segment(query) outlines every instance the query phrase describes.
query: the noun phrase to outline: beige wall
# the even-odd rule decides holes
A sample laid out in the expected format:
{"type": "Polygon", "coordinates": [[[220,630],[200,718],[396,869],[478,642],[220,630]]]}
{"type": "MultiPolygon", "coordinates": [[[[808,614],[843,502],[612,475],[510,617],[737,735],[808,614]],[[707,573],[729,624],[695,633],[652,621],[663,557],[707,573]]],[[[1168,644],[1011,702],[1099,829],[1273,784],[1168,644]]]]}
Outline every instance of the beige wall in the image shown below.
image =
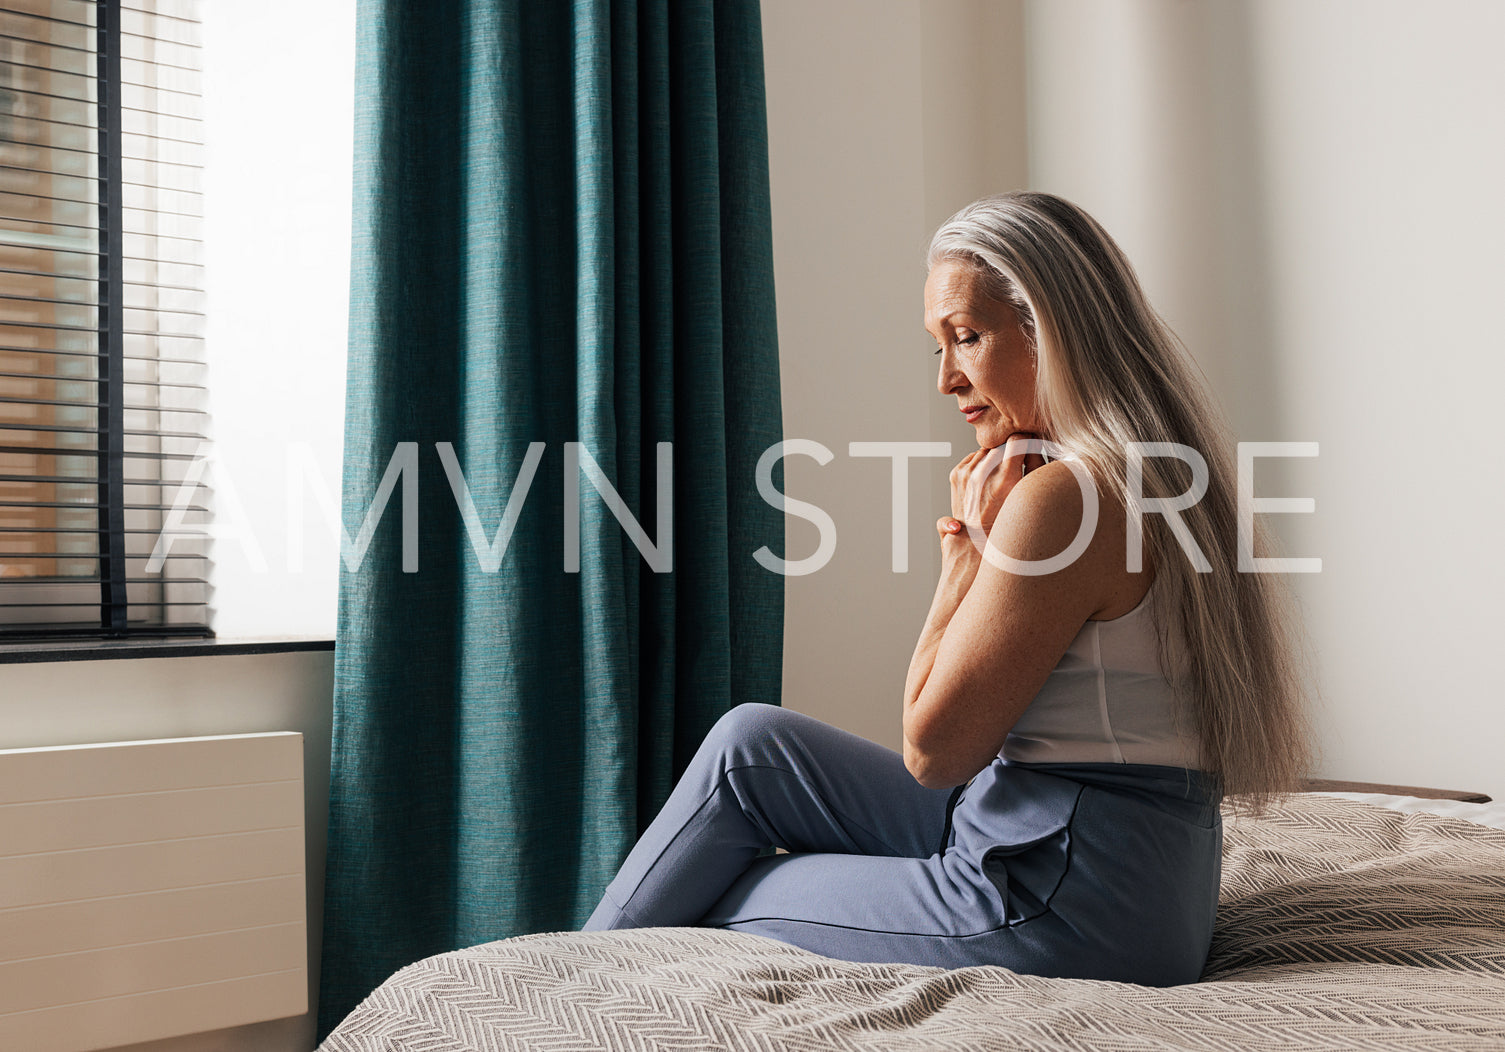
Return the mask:
{"type": "MultiPolygon", "coordinates": [[[[1318,441],[1318,460],[1265,463],[1255,477],[1259,495],[1315,497],[1317,514],[1271,519],[1290,555],[1322,557],[1323,572],[1294,579],[1311,640],[1324,775],[1505,792],[1505,721],[1492,661],[1505,563],[1494,540],[1502,512],[1500,456],[1488,439],[1505,370],[1505,345],[1495,306],[1505,277],[1503,73],[1493,54],[1505,33],[1505,4],[1457,1],[1424,6],[1386,0],[1253,0],[1200,4],[1174,0],[1039,0],[1018,4],[763,0],[786,435],[817,437],[839,455],[824,469],[790,462],[790,493],[823,505],[841,529],[837,558],[822,572],[789,581],[785,703],[895,746],[902,674],[926,605],[934,563],[926,532],[945,504],[942,462],[912,471],[911,573],[887,573],[886,466],[841,455],[850,439],[946,437],[960,457],[967,437],[935,393],[919,318],[920,252],[934,223],[980,192],[1026,184],[1072,197],[1100,217],[1136,262],[1152,298],[1203,367],[1241,441],[1318,441]]],[[[814,529],[792,520],[788,543],[798,555],[814,550],[814,529]]]]}

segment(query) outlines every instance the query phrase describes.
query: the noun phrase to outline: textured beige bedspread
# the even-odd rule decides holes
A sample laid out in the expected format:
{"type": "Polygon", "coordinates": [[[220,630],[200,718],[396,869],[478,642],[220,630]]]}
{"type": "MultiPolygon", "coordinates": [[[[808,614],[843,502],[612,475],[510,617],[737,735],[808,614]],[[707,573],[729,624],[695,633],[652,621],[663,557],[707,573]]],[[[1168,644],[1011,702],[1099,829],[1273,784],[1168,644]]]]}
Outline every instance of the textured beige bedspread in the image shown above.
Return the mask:
{"type": "Polygon", "coordinates": [[[839,962],[756,936],[687,928],[526,936],[430,958],[398,972],[351,1014],[322,1047],[327,1052],[443,1052],[539,1049],[936,1050],[1028,1049],[1055,1052],[1174,1050],[1505,1050],[1505,833],[1460,820],[1390,811],[1347,800],[1305,795],[1291,798],[1261,820],[1227,818],[1222,898],[1211,956],[1202,983],[1165,989],[1098,981],[1043,979],[988,966],[958,970],[839,962]]]}

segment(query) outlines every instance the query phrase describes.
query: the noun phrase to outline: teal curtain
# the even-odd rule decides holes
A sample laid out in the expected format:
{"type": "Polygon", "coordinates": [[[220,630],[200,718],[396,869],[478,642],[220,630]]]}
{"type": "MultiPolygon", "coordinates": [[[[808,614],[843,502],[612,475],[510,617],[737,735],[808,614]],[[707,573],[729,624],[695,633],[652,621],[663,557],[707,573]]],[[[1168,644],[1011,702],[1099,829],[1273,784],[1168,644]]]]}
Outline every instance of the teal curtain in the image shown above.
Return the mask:
{"type": "Polygon", "coordinates": [[[362,0],[359,8],[355,216],[344,491],[345,524],[355,537],[391,466],[406,466],[358,567],[342,571],[319,1033],[324,1034],[390,972],[425,955],[522,933],[578,928],[710,726],[733,703],[779,701],[783,582],[753,560],[760,545],[782,548],[782,518],[756,493],[757,458],[781,438],[759,10],[756,0],[362,0]],[[658,446],[672,443],[672,571],[656,572],[585,475],[566,476],[565,444],[578,441],[650,539],[660,542],[658,446]],[[545,444],[499,569],[481,565],[441,458],[448,442],[488,541],[494,536],[534,443],[545,444]],[[579,503],[579,571],[566,572],[568,489],[579,503]],[[417,543],[403,561],[404,498],[417,543]]]}

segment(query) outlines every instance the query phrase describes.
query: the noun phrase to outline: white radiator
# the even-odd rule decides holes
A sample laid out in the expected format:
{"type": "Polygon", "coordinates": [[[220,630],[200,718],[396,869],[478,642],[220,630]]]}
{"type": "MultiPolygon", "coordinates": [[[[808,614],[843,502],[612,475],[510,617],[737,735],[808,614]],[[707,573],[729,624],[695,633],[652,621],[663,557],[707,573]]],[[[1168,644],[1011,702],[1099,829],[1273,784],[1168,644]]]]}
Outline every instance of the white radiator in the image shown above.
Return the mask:
{"type": "Polygon", "coordinates": [[[305,1013],[307,1007],[302,734],[273,733],[0,751],[0,1049],[30,1052],[82,1052],[305,1013]]]}

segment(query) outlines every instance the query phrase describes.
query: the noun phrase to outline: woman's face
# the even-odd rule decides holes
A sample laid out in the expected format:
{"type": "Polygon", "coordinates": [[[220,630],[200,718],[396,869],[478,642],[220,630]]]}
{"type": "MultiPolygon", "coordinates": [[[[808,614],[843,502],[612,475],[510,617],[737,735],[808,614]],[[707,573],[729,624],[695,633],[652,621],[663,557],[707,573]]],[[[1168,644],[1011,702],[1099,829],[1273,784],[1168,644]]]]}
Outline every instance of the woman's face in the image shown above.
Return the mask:
{"type": "Polygon", "coordinates": [[[1044,436],[1043,423],[1036,417],[1035,398],[1036,391],[1035,368],[1028,342],[1009,305],[986,295],[977,267],[961,261],[944,259],[931,270],[925,286],[925,329],[938,343],[940,362],[938,386],[940,393],[956,397],[958,408],[974,427],[980,448],[1001,447],[1010,435],[1021,431],[1044,436]]]}

